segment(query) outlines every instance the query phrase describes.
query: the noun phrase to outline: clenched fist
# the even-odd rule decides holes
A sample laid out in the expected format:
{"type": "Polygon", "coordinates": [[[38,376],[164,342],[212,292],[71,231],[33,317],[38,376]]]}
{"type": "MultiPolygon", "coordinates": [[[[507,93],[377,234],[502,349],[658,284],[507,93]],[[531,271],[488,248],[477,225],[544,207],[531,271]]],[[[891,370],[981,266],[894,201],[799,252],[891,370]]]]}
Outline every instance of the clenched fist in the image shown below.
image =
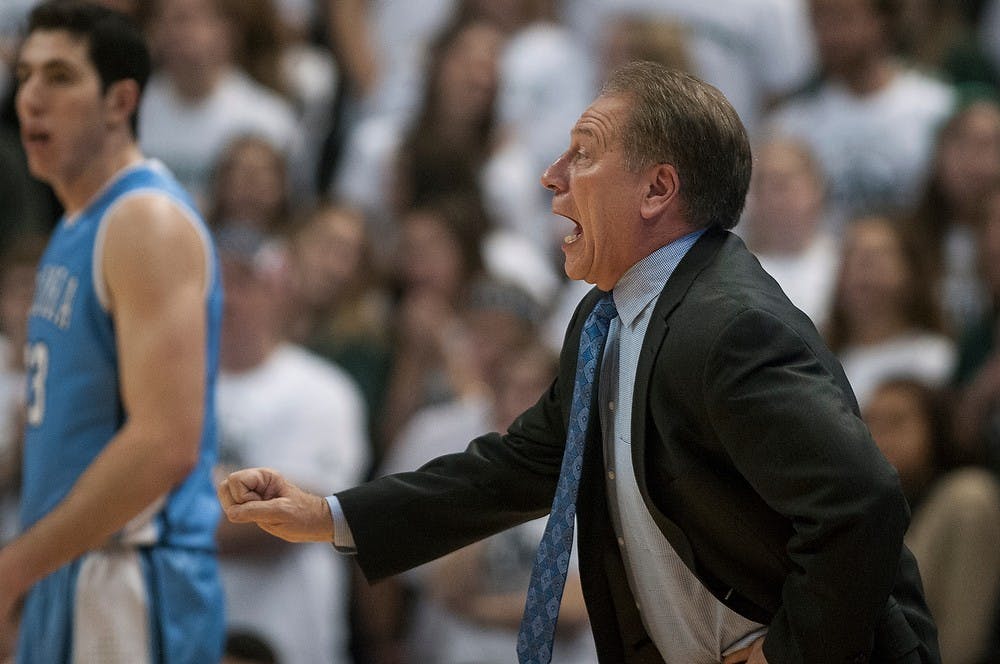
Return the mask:
{"type": "Polygon", "coordinates": [[[217,491],[220,502],[228,519],[235,523],[255,523],[266,532],[290,542],[331,542],[333,538],[333,521],[329,506],[325,498],[305,491],[288,481],[276,471],[266,468],[253,468],[233,472],[217,485],[217,491]]]}

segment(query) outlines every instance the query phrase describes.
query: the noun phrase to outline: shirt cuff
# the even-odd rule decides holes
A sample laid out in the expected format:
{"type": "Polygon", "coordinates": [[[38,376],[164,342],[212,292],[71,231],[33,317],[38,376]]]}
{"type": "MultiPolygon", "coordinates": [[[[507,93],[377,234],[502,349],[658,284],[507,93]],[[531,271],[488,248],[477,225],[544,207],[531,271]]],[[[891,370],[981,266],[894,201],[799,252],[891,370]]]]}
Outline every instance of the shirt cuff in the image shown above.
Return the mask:
{"type": "Polygon", "coordinates": [[[356,554],[356,547],[351,530],[341,506],[340,502],[336,496],[332,495],[325,497],[329,505],[334,525],[334,533],[333,544],[337,551],[347,554],[356,554]]]}

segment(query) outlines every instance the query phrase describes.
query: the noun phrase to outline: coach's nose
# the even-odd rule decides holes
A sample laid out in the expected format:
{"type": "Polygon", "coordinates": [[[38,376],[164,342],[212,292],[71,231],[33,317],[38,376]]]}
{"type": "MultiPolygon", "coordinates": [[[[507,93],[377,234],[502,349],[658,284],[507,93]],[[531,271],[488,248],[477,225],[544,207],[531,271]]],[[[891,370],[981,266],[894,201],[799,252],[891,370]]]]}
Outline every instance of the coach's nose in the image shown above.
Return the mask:
{"type": "Polygon", "coordinates": [[[541,184],[547,189],[557,194],[566,191],[567,187],[567,169],[569,153],[565,152],[544,171],[541,177],[541,184]]]}

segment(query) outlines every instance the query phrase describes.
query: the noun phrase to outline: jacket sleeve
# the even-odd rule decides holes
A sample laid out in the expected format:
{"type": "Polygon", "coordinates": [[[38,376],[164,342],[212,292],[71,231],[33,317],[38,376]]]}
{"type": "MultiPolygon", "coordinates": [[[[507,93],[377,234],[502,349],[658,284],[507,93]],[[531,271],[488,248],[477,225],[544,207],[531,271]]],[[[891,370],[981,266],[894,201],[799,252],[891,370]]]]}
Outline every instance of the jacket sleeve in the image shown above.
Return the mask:
{"type": "Polygon", "coordinates": [[[794,531],[786,545],[792,568],[781,589],[781,605],[772,622],[765,643],[765,655],[772,664],[869,661],[876,626],[894,582],[909,514],[895,472],[877,449],[856,410],[842,373],[829,352],[808,342],[790,326],[769,313],[749,308],[735,316],[721,331],[708,350],[702,383],[709,419],[734,466],[770,507],[790,520],[794,531]]]}
{"type": "Polygon", "coordinates": [[[538,401],[512,424],[507,434],[490,433],[474,439],[464,452],[437,458],[416,471],[387,476],[337,494],[356,543],[356,559],[367,578],[372,581],[410,569],[500,531],[544,515],[550,510],[562,463],[566,436],[566,417],[561,382],[573,374],[580,331],[580,312],[593,306],[594,294],[584,299],[572,318],[560,362],[560,375],[538,401]]]}

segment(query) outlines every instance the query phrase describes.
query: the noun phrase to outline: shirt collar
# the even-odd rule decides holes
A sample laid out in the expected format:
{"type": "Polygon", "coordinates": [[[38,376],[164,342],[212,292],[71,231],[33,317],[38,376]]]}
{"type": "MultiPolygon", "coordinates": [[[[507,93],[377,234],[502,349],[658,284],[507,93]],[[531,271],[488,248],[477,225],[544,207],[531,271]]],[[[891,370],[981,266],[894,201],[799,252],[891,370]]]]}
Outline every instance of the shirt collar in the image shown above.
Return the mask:
{"type": "Polygon", "coordinates": [[[706,229],[699,229],[660,248],[636,263],[623,275],[613,289],[613,297],[622,325],[631,326],[645,309],[659,294],[683,257],[706,229]]]}

